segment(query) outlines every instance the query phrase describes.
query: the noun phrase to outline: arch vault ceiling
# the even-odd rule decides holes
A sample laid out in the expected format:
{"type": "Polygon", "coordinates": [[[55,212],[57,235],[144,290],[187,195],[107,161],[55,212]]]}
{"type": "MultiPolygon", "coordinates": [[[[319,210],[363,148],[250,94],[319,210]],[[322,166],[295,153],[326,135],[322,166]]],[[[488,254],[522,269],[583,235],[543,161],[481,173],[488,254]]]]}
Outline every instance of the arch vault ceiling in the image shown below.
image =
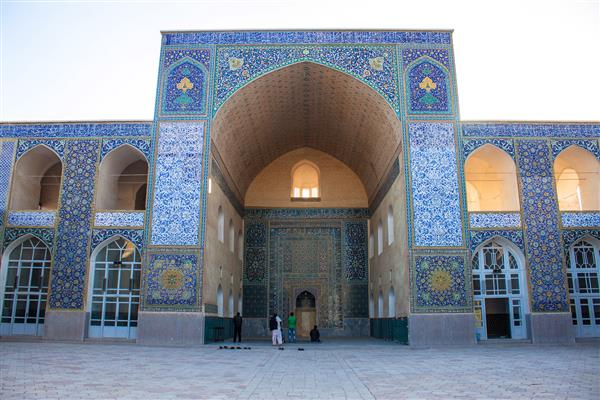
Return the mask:
{"type": "Polygon", "coordinates": [[[401,125],[393,110],[379,94],[365,84],[346,74],[317,64],[305,62],[280,69],[261,77],[236,92],[220,109],[213,123],[213,146],[241,198],[256,175],[273,160],[289,151],[306,146],[328,153],[345,163],[360,177],[370,200],[396,154],[401,138],[401,125]]]}

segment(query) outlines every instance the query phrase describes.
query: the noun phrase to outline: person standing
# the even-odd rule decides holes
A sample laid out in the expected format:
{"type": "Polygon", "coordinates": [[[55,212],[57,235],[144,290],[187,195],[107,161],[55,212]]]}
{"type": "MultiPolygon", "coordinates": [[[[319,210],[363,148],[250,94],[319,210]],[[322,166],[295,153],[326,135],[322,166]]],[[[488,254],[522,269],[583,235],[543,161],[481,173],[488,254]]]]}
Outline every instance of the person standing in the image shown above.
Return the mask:
{"type": "Polygon", "coordinates": [[[296,342],[296,329],[297,319],[293,312],[291,312],[289,317],[288,318],[288,342],[291,343],[296,342]]]}
{"type": "Polygon", "coordinates": [[[236,317],[235,315],[233,319],[234,329],[234,343],[236,342],[236,338],[241,344],[241,333],[243,320],[239,312],[237,312],[236,317]]]}
{"type": "Polygon", "coordinates": [[[282,343],[281,325],[282,321],[281,318],[276,314],[278,313],[274,313],[269,323],[269,329],[271,330],[272,336],[272,345],[274,346],[283,344],[282,343]]]}

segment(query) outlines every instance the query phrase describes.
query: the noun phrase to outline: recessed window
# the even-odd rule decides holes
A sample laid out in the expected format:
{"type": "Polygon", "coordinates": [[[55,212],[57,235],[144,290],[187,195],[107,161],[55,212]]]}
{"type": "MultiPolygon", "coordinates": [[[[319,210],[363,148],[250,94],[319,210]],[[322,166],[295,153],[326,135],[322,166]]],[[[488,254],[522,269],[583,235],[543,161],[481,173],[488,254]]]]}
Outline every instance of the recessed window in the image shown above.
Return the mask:
{"type": "Polygon", "coordinates": [[[383,225],[381,219],[378,221],[377,230],[377,255],[381,255],[383,251],[383,225]]]}
{"type": "Polygon", "coordinates": [[[221,206],[220,205],[218,209],[217,222],[217,234],[218,240],[222,243],[224,243],[224,215],[223,210],[221,206]]]}
{"type": "Polygon", "coordinates": [[[315,164],[306,161],[302,161],[296,165],[292,171],[292,183],[291,198],[294,200],[306,201],[311,200],[316,200],[320,199],[319,171],[315,164]]]}
{"type": "Polygon", "coordinates": [[[600,210],[600,163],[592,153],[578,146],[571,146],[558,155],[554,163],[554,176],[556,180],[556,186],[559,209],[565,211],[600,210]]]}

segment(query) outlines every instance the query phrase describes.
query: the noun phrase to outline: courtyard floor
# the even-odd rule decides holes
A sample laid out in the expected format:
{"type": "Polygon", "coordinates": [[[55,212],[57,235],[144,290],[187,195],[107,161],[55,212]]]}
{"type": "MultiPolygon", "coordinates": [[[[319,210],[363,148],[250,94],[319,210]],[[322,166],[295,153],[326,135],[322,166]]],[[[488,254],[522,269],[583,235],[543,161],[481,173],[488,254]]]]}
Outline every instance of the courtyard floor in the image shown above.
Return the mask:
{"type": "Polygon", "coordinates": [[[60,343],[40,341],[0,341],[0,399],[279,399],[600,399],[600,342],[561,346],[501,343],[462,347],[417,349],[378,340],[339,340],[319,344],[301,343],[286,346],[283,352],[264,342],[247,342],[242,346],[251,346],[251,350],[220,350],[218,344],[199,347],[148,347],[129,343],[60,343]]]}

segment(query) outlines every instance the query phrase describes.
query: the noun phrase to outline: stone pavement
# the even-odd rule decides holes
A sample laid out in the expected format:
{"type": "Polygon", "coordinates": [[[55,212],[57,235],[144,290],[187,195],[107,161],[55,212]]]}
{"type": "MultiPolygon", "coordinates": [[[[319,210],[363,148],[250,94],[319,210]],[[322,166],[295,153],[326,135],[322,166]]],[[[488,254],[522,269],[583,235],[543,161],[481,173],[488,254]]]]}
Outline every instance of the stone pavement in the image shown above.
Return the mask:
{"type": "Polygon", "coordinates": [[[283,352],[263,342],[244,343],[253,350],[219,350],[215,344],[198,347],[148,347],[127,343],[61,343],[38,341],[0,341],[0,399],[278,399],[600,399],[600,342],[566,346],[546,346],[526,344],[491,344],[463,347],[417,349],[378,340],[366,339],[333,341],[328,343],[287,345],[283,352]]]}

